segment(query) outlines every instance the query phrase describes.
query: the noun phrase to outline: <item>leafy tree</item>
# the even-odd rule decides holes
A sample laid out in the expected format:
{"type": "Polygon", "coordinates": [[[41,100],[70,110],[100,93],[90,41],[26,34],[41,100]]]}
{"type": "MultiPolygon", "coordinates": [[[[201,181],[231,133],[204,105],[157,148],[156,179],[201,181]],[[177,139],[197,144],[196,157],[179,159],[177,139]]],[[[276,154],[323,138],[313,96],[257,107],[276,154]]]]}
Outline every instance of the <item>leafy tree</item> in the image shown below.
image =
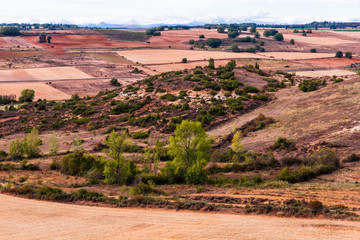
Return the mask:
{"type": "Polygon", "coordinates": [[[8,27],[3,27],[0,32],[2,32],[0,33],[6,36],[16,36],[20,35],[20,32],[18,28],[13,26],[6,26],[8,27]]]}
{"type": "Polygon", "coordinates": [[[284,39],[283,34],[281,33],[276,33],[273,38],[277,41],[283,41],[284,39]]]}
{"type": "Polygon", "coordinates": [[[212,48],[218,48],[222,43],[221,39],[215,38],[209,38],[208,40],[207,38],[206,44],[212,48]]]}
{"type": "Polygon", "coordinates": [[[215,69],[215,65],[213,57],[212,59],[211,57],[208,61],[208,66],[206,66],[210,69],[215,69]]]}
{"type": "Polygon", "coordinates": [[[311,49],[310,50],[311,53],[316,53],[318,51],[314,48],[313,48],[311,49]]]}
{"type": "Polygon", "coordinates": [[[228,38],[237,38],[235,37],[239,36],[239,32],[237,31],[229,31],[228,34],[228,38]]]}
{"type": "Polygon", "coordinates": [[[263,34],[265,37],[274,36],[278,33],[278,31],[274,29],[269,29],[265,30],[263,34]]]}
{"type": "Polygon", "coordinates": [[[47,41],[50,45],[52,37],[51,36],[47,36],[47,41]]]}
{"type": "Polygon", "coordinates": [[[83,150],[82,143],[84,142],[79,138],[75,138],[71,143],[73,152],[82,152],[83,150]]]}
{"type": "Polygon", "coordinates": [[[206,178],[206,173],[203,168],[206,166],[210,158],[209,154],[211,150],[211,140],[199,122],[194,122],[183,120],[181,124],[177,126],[175,132],[175,136],[170,136],[169,154],[174,157],[173,164],[177,167],[185,169],[186,173],[185,177],[188,182],[197,184],[203,182],[206,178]]]}
{"type": "Polygon", "coordinates": [[[254,34],[254,36],[255,38],[259,38],[260,37],[260,33],[256,31],[254,34]]]}
{"type": "Polygon", "coordinates": [[[59,149],[60,143],[59,139],[54,135],[52,135],[49,140],[50,148],[50,152],[54,154],[58,153],[59,149]]]}
{"type": "Polygon", "coordinates": [[[232,60],[229,61],[225,66],[225,70],[228,71],[232,71],[236,66],[236,61],[232,59],[232,60]]]}
{"type": "Polygon", "coordinates": [[[46,34],[45,33],[41,33],[39,36],[39,43],[45,43],[46,41],[46,34]]]}
{"type": "Polygon", "coordinates": [[[183,58],[181,62],[183,63],[187,63],[188,62],[187,58],[183,58]]]}
{"type": "Polygon", "coordinates": [[[252,26],[250,29],[250,33],[254,34],[258,31],[256,31],[256,26],[252,26]]]}
{"type": "Polygon", "coordinates": [[[217,32],[220,33],[224,33],[225,31],[224,27],[220,26],[217,28],[217,32]]]}
{"type": "Polygon", "coordinates": [[[11,141],[10,143],[9,150],[9,156],[14,159],[22,159],[24,156],[24,146],[23,141],[21,141],[18,137],[15,141],[11,141]]]}
{"type": "Polygon", "coordinates": [[[195,42],[195,40],[194,39],[190,39],[189,42],[189,44],[194,44],[195,42]]]}
{"type": "Polygon", "coordinates": [[[31,89],[25,89],[21,92],[21,96],[19,98],[19,102],[32,102],[35,96],[35,91],[31,89]]]}
{"type": "Polygon", "coordinates": [[[346,58],[351,59],[352,59],[352,52],[346,52],[345,55],[346,58]]]}
{"type": "Polygon", "coordinates": [[[337,51],[335,57],[338,58],[342,58],[343,56],[343,52],[341,51],[337,51]]]}
{"type": "Polygon", "coordinates": [[[234,52],[239,52],[240,50],[237,44],[232,44],[231,47],[231,51],[234,52]]]}
{"type": "Polygon", "coordinates": [[[110,84],[113,86],[120,86],[121,85],[118,81],[118,79],[114,78],[113,77],[110,81],[110,84]]]}
{"type": "Polygon", "coordinates": [[[295,40],[293,38],[292,40],[291,38],[290,43],[294,45],[295,44],[295,40]]]}
{"type": "Polygon", "coordinates": [[[136,174],[136,168],[133,163],[125,159],[123,155],[125,148],[131,144],[127,140],[128,135],[125,131],[121,136],[113,130],[104,143],[108,144],[109,150],[108,155],[112,158],[106,162],[104,170],[105,183],[112,184],[124,184],[136,174]]]}
{"type": "Polygon", "coordinates": [[[233,137],[232,142],[232,150],[236,153],[240,153],[243,149],[243,144],[241,142],[242,132],[239,130],[238,132],[237,130],[233,137]]]}
{"type": "Polygon", "coordinates": [[[39,148],[42,143],[41,139],[39,137],[39,131],[34,127],[30,133],[25,137],[23,145],[24,147],[24,153],[26,154],[28,158],[32,158],[37,157],[40,155],[40,148],[39,148]]]}
{"type": "Polygon", "coordinates": [[[200,37],[199,38],[203,39],[204,38],[206,37],[202,34],[198,36],[200,37]]]}

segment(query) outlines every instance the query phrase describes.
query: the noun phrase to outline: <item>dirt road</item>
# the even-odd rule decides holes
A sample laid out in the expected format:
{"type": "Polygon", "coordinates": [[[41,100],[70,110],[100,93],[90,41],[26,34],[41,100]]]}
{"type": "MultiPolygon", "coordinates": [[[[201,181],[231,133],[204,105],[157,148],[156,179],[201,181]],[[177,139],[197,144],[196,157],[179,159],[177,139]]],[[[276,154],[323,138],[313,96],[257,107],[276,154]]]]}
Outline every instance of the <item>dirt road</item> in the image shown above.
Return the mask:
{"type": "Polygon", "coordinates": [[[300,219],[291,219],[260,216],[249,216],[205,213],[183,212],[141,209],[124,209],[82,206],[25,199],[0,194],[1,215],[0,220],[0,239],[240,239],[244,240],[251,239],[304,239],[308,240],[315,239],[360,239],[360,222],[300,219]]]}

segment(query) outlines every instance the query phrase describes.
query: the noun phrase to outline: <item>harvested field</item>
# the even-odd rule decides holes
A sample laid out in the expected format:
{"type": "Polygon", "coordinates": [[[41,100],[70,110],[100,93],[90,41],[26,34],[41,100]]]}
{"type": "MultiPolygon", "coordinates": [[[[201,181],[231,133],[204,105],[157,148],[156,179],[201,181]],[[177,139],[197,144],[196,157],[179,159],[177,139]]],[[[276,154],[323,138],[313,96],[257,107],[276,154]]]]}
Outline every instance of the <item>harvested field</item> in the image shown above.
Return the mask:
{"type": "Polygon", "coordinates": [[[38,51],[30,50],[32,51],[27,50],[25,51],[0,51],[0,58],[15,58],[32,57],[44,56],[49,53],[43,51],[38,51]]]}
{"type": "Polygon", "coordinates": [[[9,95],[14,94],[18,97],[17,98],[21,95],[21,91],[25,89],[33,89],[35,92],[35,100],[39,99],[39,98],[43,99],[52,100],[59,100],[68,99],[72,96],[68,94],[54,88],[50,85],[44,84],[46,83],[40,83],[36,82],[34,83],[0,83],[0,95],[9,95]]]}
{"type": "Polygon", "coordinates": [[[149,239],[247,239],[328,239],[357,239],[360,233],[360,226],[358,222],[324,220],[293,219],[258,216],[247,216],[222,214],[165,211],[161,210],[119,209],[99,207],[79,206],[17,198],[5,195],[0,195],[0,202],[4,209],[0,223],[1,239],[63,239],[71,237],[71,239],[114,239],[120,236],[124,239],[144,239],[144,235],[149,239]]]}
{"type": "Polygon", "coordinates": [[[54,67],[50,68],[42,68],[26,69],[22,69],[0,70],[0,82],[23,81],[30,81],[39,80],[43,81],[50,80],[54,81],[54,80],[77,79],[87,79],[93,77],[85,73],[74,67],[54,67]]]}
{"type": "Polygon", "coordinates": [[[56,48],[89,48],[114,47],[118,47],[117,43],[111,41],[102,35],[53,35],[52,37],[51,44],[45,43],[38,43],[38,36],[23,37],[24,40],[31,44],[35,45],[39,47],[49,47],[53,46],[56,48]]]}
{"type": "MultiPolygon", "coordinates": [[[[3,37],[0,39],[4,40],[0,42],[0,47],[9,48],[19,48],[17,47],[24,48],[32,48],[36,46],[36,44],[31,43],[25,40],[24,38],[20,37],[3,37]]],[[[37,39],[38,41],[38,36],[37,39]]]]}
{"type": "Polygon", "coordinates": [[[331,70],[325,70],[307,71],[297,71],[296,74],[298,76],[311,77],[315,77],[332,76],[343,76],[356,75],[357,73],[353,71],[346,70],[340,69],[333,69],[331,70]]]}
{"type": "Polygon", "coordinates": [[[307,36],[302,36],[301,32],[297,34],[291,33],[283,33],[285,41],[289,41],[294,38],[295,42],[303,43],[311,45],[330,46],[346,44],[354,44],[358,43],[356,41],[348,40],[332,37],[328,37],[322,36],[316,37],[312,34],[307,34],[307,36]]]}
{"type": "Polygon", "coordinates": [[[257,54],[266,57],[268,57],[277,59],[290,60],[296,60],[311,59],[326,58],[330,58],[335,56],[335,53],[314,53],[296,52],[267,52],[263,53],[259,53],[257,54]]]}
{"type": "Polygon", "coordinates": [[[360,58],[355,58],[351,59],[345,58],[331,58],[327,59],[320,59],[304,60],[300,61],[304,63],[309,63],[315,66],[320,67],[335,67],[333,68],[339,67],[343,67],[360,62],[360,58]]]}
{"type": "Polygon", "coordinates": [[[186,58],[190,61],[207,61],[210,57],[218,60],[225,59],[257,58],[260,59],[267,57],[255,54],[249,53],[236,53],[228,52],[206,51],[187,50],[153,49],[146,49],[142,50],[137,50],[119,51],[118,54],[134,62],[138,62],[144,64],[158,64],[177,63],[181,63],[182,58],[186,58]]]}

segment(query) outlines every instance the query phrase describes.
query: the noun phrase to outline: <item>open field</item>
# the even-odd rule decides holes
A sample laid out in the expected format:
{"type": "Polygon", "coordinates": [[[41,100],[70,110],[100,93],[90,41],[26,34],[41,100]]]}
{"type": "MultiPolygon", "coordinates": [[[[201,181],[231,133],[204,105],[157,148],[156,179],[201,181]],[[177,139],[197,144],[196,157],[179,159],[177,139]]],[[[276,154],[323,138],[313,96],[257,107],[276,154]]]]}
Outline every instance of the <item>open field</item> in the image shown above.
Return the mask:
{"type": "Polygon", "coordinates": [[[354,44],[358,43],[357,41],[347,40],[339,38],[334,37],[332,36],[330,37],[320,36],[324,34],[320,33],[314,32],[310,34],[306,34],[308,35],[303,37],[301,33],[296,33],[286,32],[280,31],[283,32],[284,38],[285,41],[289,41],[294,38],[295,42],[298,42],[312,45],[329,46],[339,45],[346,44],[354,44]]]}
{"type": "Polygon", "coordinates": [[[335,56],[335,53],[317,53],[297,52],[266,52],[264,53],[259,53],[256,55],[260,55],[266,57],[278,59],[289,60],[298,60],[311,59],[326,58],[330,58],[335,56]]]}
{"type": "Polygon", "coordinates": [[[346,58],[336,58],[320,59],[302,60],[298,62],[309,63],[313,65],[313,66],[320,67],[324,67],[328,68],[331,67],[335,68],[348,66],[352,64],[354,64],[360,62],[360,58],[357,57],[355,58],[350,59],[346,58]]]}
{"type": "Polygon", "coordinates": [[[22,69],[0,70],[0,82],[23,81],[39,80],[43,81],[50,80],[56,81],[54,80],[77,79],[87,79],[93,77],[85,73],[74,67],[55,67],[53,68],[44,68],[26,69],[22,69]]]}
{"type": "Polygon", "coordinates": [[[333,69],[331,70],[324,70],[306,71],[297,71],[296,74],[298,76],[311,77],[315,77],[332,76],[343,76],[356,75],[357,73],[353,71],[346,70],[340,69],[333,69]]]}
{"type": "Polygon", "coordinates": [[[17,98],[21,95],[21,91],[25,89],[33,89],[35,92],[35,100],[40,99],[38,98],[49,100],[59,100],[68,99],[72,96],[68,94],[56,89],[50,85],[48,85],[44,83],[40,83],[36,82],[30,83],[23,82],[19,83],[1,83],[0,81],[0,95],[10,95],[14,94],[18,97],[17,98]]]}
{"type": "Polygon", "coordinates": [[[217,60],[226,59],[231,59],[252,58],[257,59],[266,58],[265,56],[249,53],[237,53],[227,52],[207,51],[185,50],[176,50],[154,49],[146,49],[140,50],[119,51],[118,54],[134,62],[138,62],[144,64],[156,64],[177,63],[181,63],[182,58],[187,58],[188,61],[206,61],[210,58],[213,58],[217,60]]]}
{"type": "Polygon", "coordinates": [[[17,198],[0,194],[0,203],[7,211],[2,213],[2,217],[0,221],[1,239],[81,239],[113,239],[121,236],[121,239],[144,239],[144,235],[148,239],[242,239],[246,240],[255,239],[310,239],[342,239],[346,240],[357,239],[360,233],[360,224],[356,222],[300,219],[291,219],[257,216],[245,216],[222,214],[196,213],[154,210],[122,209],[70,205],[17,198]]]}

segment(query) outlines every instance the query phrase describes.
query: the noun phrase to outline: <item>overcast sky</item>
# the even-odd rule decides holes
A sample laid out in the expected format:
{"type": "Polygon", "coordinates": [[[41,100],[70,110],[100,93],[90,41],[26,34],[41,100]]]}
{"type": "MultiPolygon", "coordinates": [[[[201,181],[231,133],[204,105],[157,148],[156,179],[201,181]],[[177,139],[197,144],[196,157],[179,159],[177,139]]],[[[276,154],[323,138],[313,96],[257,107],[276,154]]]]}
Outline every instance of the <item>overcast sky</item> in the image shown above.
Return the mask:
{"type": "Polygon", "coordinates": [[[184,24],[195,21],[211,23],[232,22],[240,22],[244,20],[251,20],[261,22],[288,23],[303,23],[315,21],[360,21],[360,0],[284,0],[178,0],[174,1],[170,0],[45,0],[0,0],[0,22],[38,22],[42,23],[47,22],[69,22],[77,24],[99,23],[103,22],[117,24],[152,24],[157,23],[180,24],[184,24]]]}

